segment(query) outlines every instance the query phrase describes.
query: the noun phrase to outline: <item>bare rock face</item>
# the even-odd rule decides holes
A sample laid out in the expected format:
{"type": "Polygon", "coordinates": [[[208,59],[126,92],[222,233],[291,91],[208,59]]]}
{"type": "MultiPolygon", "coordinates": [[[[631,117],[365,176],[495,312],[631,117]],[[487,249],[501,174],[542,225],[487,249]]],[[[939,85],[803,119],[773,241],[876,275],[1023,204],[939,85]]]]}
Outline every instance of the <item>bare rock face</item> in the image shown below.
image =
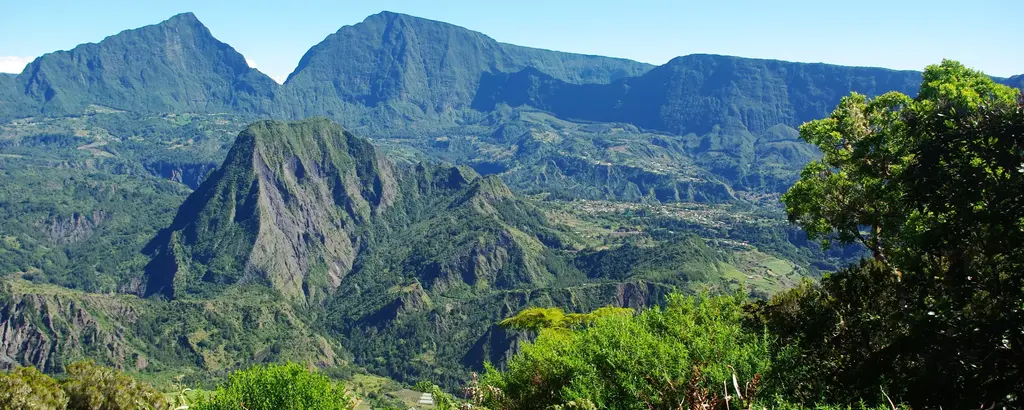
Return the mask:
{"type": "Polygon", "coordinates": [[[393,205],[399,192],[394,166],[367,141],[356,137],[328,120],[308,120],[290,123],[268,121],[254,123],[239,135],[223,166],[210,176],[183,204],[173,224],[150,244],[156,255],[147,270],[147,294],[161,293],[171,297],[209,285],[229,285],[237,283],[260,283],[270,286],[292,300],[322,300],[336,288],[350,271],[369,226],[393,205]]]}
{"type": "MultiPolygon", "coordinates": [[[[292,302],[316,305],[328,300],[355,268],[356,261],[368,248],[396,250],[383,256],[387,264],[404,267],[417,276],[428,293],[439,292],[467,285],[476,289],[498,288],[507,289],[544,284],[552,279],[540,254],[545,247],[534,234],[542,227],[537,210],[517,199],[497,176],[481,177],[470,168],[422,165],[401,171],[365,139],[358,138],[326,119],[315,119],[289,123],[272,121],[255,122],[239,135],[224,163],[183,203],[172,225],[157,236],[146,249],[154,256],[147,268],[145,295],[161,294],[173,298],[189,294],[211,295],[236,285],[261,284],[276,290],[292,302]]],[[[379,285],[387,281],[380,277],[368,281],[379,285]]]]}
{"type": "Polygon", "coordinates": [[[165,371],[183,364],[209,371],[224,371],[256,362],[289,360],[305,362],[312,366],[329,367],[342,365],[351,357],[337,342],[313,331],[288,303],[279,300],[222,298],[213,300],[163,301],[141,299],[130,295],[91,294],[50,285],[39,285],[16,279],[0,280],[0,370],[18,366],[34,366],[47,373],[60,373],[69,363],[86,359],[124,370],[139,371],[154,367],[165,371]],[[250,349],[237,349],[238,344],[246,345],[250,349]]]}
{"type": "Polygon", "coordinates": [[[126,328],[121,323],[131,323],[138,319],[138,307],[111,296],[52,292],[24,293],[13,289],[11,284],[3,283],[6,299],[0,307],[0,368],[8,368],[18,365],[32,365],[45,372],[61,371],[64,365],[70,361],[87,357],[94,358],[121,368],[141,369],[147,366],[147,357],[125,341],[126,328]]]}
{"type": "Polygon", "coordinates": [[[94,229],[105,221],[109,215],[100,209],[88,215],[77,212],[67,216],[60,215],[54,216],[43,222],[42,225],[50,240],[57,244],[64,245],[79,242],[86,239],[92,234],[94,229]]]}

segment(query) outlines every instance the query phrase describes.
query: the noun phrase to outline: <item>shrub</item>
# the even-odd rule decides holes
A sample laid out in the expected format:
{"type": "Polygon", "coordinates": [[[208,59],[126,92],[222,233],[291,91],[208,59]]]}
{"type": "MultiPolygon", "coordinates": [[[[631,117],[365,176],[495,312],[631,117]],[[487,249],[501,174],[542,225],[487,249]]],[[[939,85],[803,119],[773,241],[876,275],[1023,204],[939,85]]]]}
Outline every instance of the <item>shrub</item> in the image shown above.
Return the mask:
{"type": "Polygon", "coordinates": [[[76,410],[113,410],[166,409],[169,405],[161,393],[157,391],[149,384],[137,381],[130,376],[114,369],[97,365],[91,361],[71,364],[66,369],[67,377],[61,384],[68,398],[67,409],[76,410]]]}
{"type": "Polygon", "coordinates": [[[272,364],[264,366],[256,366],[232,373],[226,383],[218,387],[217,391],[208,399],[201,399],[193,408],[199,410],[233,410],[244,408],[248,410],[300,410],[348,410],[356,407],[357,401],[347,393],[342,385],[333,381],[322,373],[311,371],[296,363],[288,363],[282,365],[272,364]]]}
{"type": "Polygon", "coordinates": [[[64,409],[68,403],[68,398],[57,382],[53,379],[32,367],[19,367],[8,373],[0,375],[0,408],[5,409],[47,410],[52,409],[64,409]]]}
{"type": "Polygon", "coordinates": [[[725,394],[733,396],[733,407],[740,405],[736,389],[749,401],[755,392],[760,376],[769,369],[769,343],[763,334],[751,333],[743,328],[743,295],[690,297],[674,294],[669,297],[666,307],[650,309],[636,316],[619,314],[601,315],[588,324],[570,329],[561,328],[541,329],[535,342],[525,345],[520,353],[510,360],[505,371],[489,369],[483,378],[479,401],[491,408],[549,408],[656,409],[705,404],[711,408],[724,407],[725,394]]]}

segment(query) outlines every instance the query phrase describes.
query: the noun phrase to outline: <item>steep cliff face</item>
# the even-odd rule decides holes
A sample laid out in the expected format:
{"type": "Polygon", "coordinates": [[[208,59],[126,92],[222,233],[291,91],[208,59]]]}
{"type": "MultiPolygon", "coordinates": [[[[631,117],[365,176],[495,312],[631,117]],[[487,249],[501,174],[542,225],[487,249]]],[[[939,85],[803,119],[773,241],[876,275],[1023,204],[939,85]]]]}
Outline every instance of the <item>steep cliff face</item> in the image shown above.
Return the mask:
{"type": "Polygon", "coordinates": [[[169,180],[180,183],[194,190],[198,188],[201,184],[217,167],[217,163],[201,163],[179,164],[172,163],[165,161],[156,161],[149,163],[143,165],[151,174],[160,178],[169,180]]]}
{"type": "Polygon", "coordinates": [[[91,357],[125,368],[141,369],[147,366],[147,357],[128,341],[126,336],[129,332],[121,322],[132,323],[139,319],[139,306],[121,298],[98,295],[79,294],[69,291],[57,292],[26,293],[15,289],[10,283],[2,282],[0,292],[0,367],[7,368],[18,365],[33,365],[45,372],[61,371],[63,365],[72,360],[91,357]]]}
{"type": "Polygon", "coordinates": [[[110,217],[106,211],[100,210],[94,210],[91,214],[73,213],[67,216],[57,215],[42,222],[41,224],[45,230],[48,238],[53,242],[57,244],[64,245],[79,242],[86,239],[91,236],[95,228],[101,224],[110,217]]]}
{"type": "Polygon", "coordinates": [[[499,103],[515,106],[526,105],[547,110],[562,118],[610,122],[627,122],[641,127],[682,135],[690,133],[701,134],[711,132],[715,126],[729,127],[742,126],[755,135],[779,124],[793,126],[828,114],[841,98],[853,91],[869,95],[876,95],[895,90],[914,96],[920,82],[920,73],[915,71],[898,71],[879,68],[837,66],[824,64],[810,64],[715,55],[690,55],[676,58],[641,75],[605,84],[572,84],[535,68],[529,67],[514,73],[485,73],[471,105],[477,110],[490,111],[499,103]]]}
{"type": "Polygon", "coordinates": [[[165,301],[140,299],[134,296],[85,293],[48,285],[39,285],[16,279],[4,279],[0,284],[0,368],[31,365],[47,372],[61,372],[64,366],[78,360],[89,359],[122,369],[136,371],[166,371],[178,368],[195,368],[215,372],[266,361],[293,360],[321,367],[342,366],[350,360],[350,355],[332,339],[312,331],[302,317],[285,302],[251,293],[218,299],[195,301],[165,301]]]}
{"type": "Polygon", "coordinates": [[[185,201],[171,226],[162,232],[150,246],[158,254],[147,269],[147,294],[161,293],[171,296],[204,291],[210,286],[252,282],[265,284],[294,299],[322,297],[321,293],[333,291],[350,270],[371,222],[392,207],[398,193],[394,166],[366,141],[344,131],[341,127],[326,120],[309,120],[293,123],[257,122],[240,134],[223,165],[185,201]]]}
{"type": "Polygon", "coordinates": [[[553,275],[544,265],[555,256],[543,256],[546,248],[536,236],[549,230],[538,210],[514,196],[498,177],[481,177],[470,168],[422,165],[401,171],[364,139],[357,138],[329,120],[317,119],[288,123],[268,121],[255,123],[240,134],[224,163],[184,202],[170,227],[162,231],[147,247],[154,256],[147,268],[146,294],[162,294],[171,297],[215,294],[234,285],[253,283],[266,285],[293,301],[322,302],[355,270],[375,289],[387,287],[382,283],[412,274],[429,292],[440,292],[455,287],[468,286],[480,289],[537,286],[552,281],[553,275]],[[374,263],[356,263],[363,256],[391,267],[380,268],[374,263]]]}
{"type": "Polygon", "coordinates": [[[30,107],[25,107],[26,103],[22,93],[17,90],[16,83],[16,76],[8,73],[0,73],[0,115],[11,114],[15,114],[21,111],[32,108],[30,107]]]}
{"type": "Polygon", "coordinates": [[[382,12],[354,25],[343,27],[307,52],[286,82],[285,92],[293,103],[293,116],[327,115],[333,118],[343,118],[345,113],[368,107],[375,113],[370,122],[385,118],[394,123],[425,116],[433,119],[450,118],[457,111],[469,106],[482,74],[494,72],[513,72],[529,66],[535,67],[556,78],[572,83],[606,83],[616,78],[637,75],[650,69],[650,65],[622,59],[574,54],[535,49],[499,43],[483,34],[446,23],[390,12],[382,12]]]}

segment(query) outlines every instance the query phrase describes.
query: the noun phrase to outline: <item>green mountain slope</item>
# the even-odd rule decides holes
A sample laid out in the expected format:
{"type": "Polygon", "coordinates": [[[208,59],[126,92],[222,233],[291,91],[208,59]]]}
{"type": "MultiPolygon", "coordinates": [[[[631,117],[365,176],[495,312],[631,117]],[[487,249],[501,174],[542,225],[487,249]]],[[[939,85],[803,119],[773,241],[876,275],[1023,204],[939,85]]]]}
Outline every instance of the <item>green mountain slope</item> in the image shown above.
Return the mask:
{"type": "Polygon", "coordinates": [[[251,291],[215,299],[166,301],[141,299],[135,296],[89,293],[70,290],[56,286],[35,284],[21,279],[2,279],[0,283],[0,326],[5,329],[0,340],[0,367],[7,368],[13,365],[33,365],[46,372],[61,372],[64,366],[78,360],[89,359],[130,371],[169,376],[186,375],[195,382],[209,380],[209,376],[256,363],[291,360],[327,368],[345,366],[351,359],[350,354],[328,338],[311,329],[309,319],[287,303],[270,294],[251,291]]]}
{"type": "Polygon", "coordinates": [[[0,73],[0,113],[14,112],[20,109],[17,105],[24,103],[16,87],[16,77],[14,74],[0,73]]]}
{"type": "MultiPolygon", "coordinates": [[[[147,112],[228,112],[282,119],[323,115],[379,140],[398,136],[415,147],[414,159],[443,159],[499,174],[516,188],[531,193],[546,185],[558,194],[596,199],[733,201],[733,191],[776,192],[791,184],[801,166],[818,154],[796,138],[793,129],[804,121],[819,117],[851,90],[873,95],[893,89],[913,94],[920,76],[917,72],[701,55],[684,56],[658,67],[627,60],[556,52],[499,43],[483,34],[445,23],[385,11],[341,29],[308,51],[283,87],[245,65],[243,57],[215,39],[192,14],[180,14],[163,23],[121,33],[100,42],[41,57],[16,78],[0,78],[0,116],[75,113],[97,105],[147,112]],[[522,129],[537,129],[536,123],[495,123],[491,115],[507,105],[545,110],[560,120],[607,123],[606,129],[632,128],[612,134],[621,144],[607,147],[609,132],[574,125],[573,137],[537,144],[523,138],[522,129]],[[437,138],[475,138],[470,144],[438,148],[423,144],[437,138]],[[511,157],[473,156],[466,148],[512,152],[511,157]],[[679,136],[647,138],[652,132],[679,136]],[[623,134],[635,136],[622,144],[623,134]]],[[[159,173],[177,172],[195,188],[211,162],[197,165],[153,162],[146,167],[159,173]]]]}
{"type": "Polygon", "coordinates": [[[403,380],[421,376],[427,367],[442,366],[445,379],[465,378],[467,363],[481,363],[481,351],[499,354],[510,346],[498,339],[487,339],[493,323],[514,309],[545,301],[569,300],[580,309],[624,303],[619,289],[646,289],[630,303],[652,304],[672,286],[688,287],[697,283],[717,283],[728,269],[722,254],[696,238],[673,239],[660,245],[638,243],[617,251],[578,252],[588,246],[583,237],[549,221],[545,210],[517,196],[496,176],[482,177],[470,168],[426,165],[396,166],[365,140],[357,138],[326,118],[293,122],[260,121],[240,133],[224,164],[182,204],[174,222],[151,242],[152,260],[147,268],[146,292],[184,301],[239,295],[251,291],[275,293],[316,317],[325,318],[330,333],[345,346],[355,346],[355,363],[403,380]],[[609,270],[622,253],[637,270],[610,275],[609,270]],[[521,298],[535,292],[558,295],[556,299],[521,298]]]}
{"type": "Polygon", "coordinates": [[[699,167],[691,149],[677,137],[655,132],[645,132],[630,124],[614,123],[582,123],[563,120],[544,112],[530,109],[503,109],[490,113],[480,121],[466,124],[439,134],[433,138],[403,139],[403,146],[416,149],[427,157],[470,166],[482,174],[499,176],[516,192],[528,194],[542,194],[550,198],[614,199],[632,201],[679,201],[720,202],[736,200],[735,194],[721,178],[699,167]]]}
{"type": "Polygon", "coordinates": [[[822,114],[851,89],[873,95],[893,88],[912,93],[920,73],[712,56],[686,56],[659,67],[624,60],[517,47],[453,25],[383,12],[337,32],[309,51],[283,87],[246,65],[242,56],[216,39],[190,14],[38,59],[19,76],[0,75],[0,116],[41,116],[0,124],[0,329],[0,367],[29,363],[51,370],[83,356],[137,371],[220,371],[257,362],[292,359],[334,368],[356,364],[404,381],[456,382],[486,361],[498,362],[523,337],[494,327],[498,320],[533,304],[587,310],[610,304],[637,307],[657,304],[669,290],[747,286],[761,296],[843,263],[860,249],[824,253],[785,224],[773,195],[791,184],[799,168],[819,153],[798,140],[795,125],[822,114]],[[292,118],[322,114],[375,137],[374,144],[325,119],[246,124],[260,117],[292,118]]]}
{"type": "Polygon", "coordinates": [[[460,110],[469,107],[482,74],[517,71],[526,67],[534,67],[556,78],[573,83],[606,83],[617,78],[638,75],[650,69],[649,65],[622,59],[572,54],[501,44],[482,34],[449,24],[395,13],[383,12],[354,25],[343,27],[307,52],[287,80],[285,88],[291,104],[291,115],[299,117],[325,115],[339,120],[367,122],[378,127],[400,124],[425,117],[434,120],[450,120],[460,110]],[[361,113],[363,108],[370,108],[373,115],[368,118],[350,118],[350,114],[361,113]]]}
{"type": "Polygon", "coordinates": [[[844,96],[853,91],[874,96],[892,90],[914,94],[920,81],[920,72],[790,62],[711,55],[690,55],[677,58],[638,77],[621,79],[606,85],[568,83],[533,68],[528,68],[515,73],[497,73],[485,75],[472,107],[484,111],[492,110],[497,104],[527,105],[549,111],[562,118],[606,122],[624,122],[647,128],[682,135],[691,133],[706,134],[716,126],[728,127],[741,125],[753,133],[759,133],[779,124],[793,126],[824,115],[844,96]]]}
{"type": "Polygon", "coordinates": [[[44,55],[31,63],[14,80],[22,107],[9,107],[4,110],[8,114],[32,115],[32,109],[50,115],[77,113],[92,104],[143,112],[231,112],[264,113],[269,109],[278,86],[272,79],[247,65],[244,57],[228,45],[219,41],[190,13],[183,13],[158,24],[122,32],[97,43],[83,44],[69,51],[60,51],[44,55]]]}
{"type": "MultiPolygon", "coordinates": [[[[854,91],[874,96],[894,89],[913,95],[920,80],[919,72],[787,62],[711,55],[693,55],[677,58],[640,76],[620,79],[609,84],[571,84],[532,68],[527,68],[516,73],[492,73],[484,76],[472,106],[479,111],[497,110],[504,106],[527,107],[543,110],[559,118],[582,122],[625,123],[646,131],[678,135],[662,137],[663,146],[679,146],[676,163],[688,163],[734,190],[757,192],[779,192],[792,184],[803,165],[819,156],[816,150],[799,140],[795,127],[805,121],[823,116],[844,96],[854,91]]],[[[692,185],[680,188],[663,182],[656,185],[658,200],[691,200],[692,185]]],[[[697,186],[699,197],[731,199],[732,195],[716,195],[705,186],[697,186]]],[[[647,161],[641,169],[649,172],[658,161],[647,161]]],[[[608,160],[611,164],[624,165],[621,160],[608,160]]],[[[618,199],[628,199],[629,195],[618,195],[618,199]]]]}
{"type": "MultiPolygon", "coordinates": [[[[228,285],[252,283],[267,285],[293,300],[320,300],[337,289],[354,268],[361,251],[382,246],[394,236],[404,246],[389,248],[388,258],[398,257],[400,248],[412,255],[405,260],[389,259],[397,272],[410,272],[423,282],[466,283],[476,286],[516,287],[524,283],[537,285],[549,280],[538,255],[545,246],[505,218],[530,219],[528,205],[519,203],[499,179],[479,177],[470,169],[422,166],[400,171],[365,139],[357,138],[325,118],[289,123],[267,121],[255,123],[240,134],[222,166],[182,204],[173,223],[149,245],[155,255],[147,270],[146,293],[176,297],[213,294],[228,285]]],[[[539,222],[528,221],[526,228],[542,229],[539,222]]],[[[375,276],[377,286],[385,280],[375,276]]]]}
{"type": "MultiPolygon", "coordinates": [[[[189,188],[143,166],[144,153],[202,158],[209,147],[225,143],[238,118],[220,115],[128,116],[124,113],[97,113],[79,117],[12,122],[5,125],[0,162],[7,212],[0,214],[0,257],[4,288],[0,289],[0,317],[10,338],[0,341],[0,367],[22,362],[52,369],[84,356],[131,370],[164,375],[183,371],[198,378],[250,363],[291,359],[344,371],[352,364],[411,383],[423,377],[455,383],[486,360],[499,361],[520,338],[492,326],[500,319],[527,306],[552,304],[583,311],[610,304],[636,306],[656,305],[671,288],[693,289],[733,287],[746,280],[759,294],[792,284],[810,263],[825,259],[791,237],[777,218],[749,205],[677,205],[576,201],[537,201],[516,195],[495,175],[483,176],[469,167],[393,162],[378,149],[326,119],[254,122],[237,136],[226,160],[181,203],[189,188]],[[144,250],[144,241],[162,227],[144,250]]],[[[642,162],[656,160],[684,148],[660,141],[669,135],[643,133],[626,125],[568,123],[540,113],[524,112],[494,121],[494,142],[508,138],[524,150],[551,152],[579,145],[559,156],[642,162]],[[545,148],[536,145],[560,139],[572,142],[545,148]],[[591,147],[602,147],[606,154],[591,153],[591,147]],[[594,134],[605,138],[584,144],[594,134]]],[[[665,178],[703,175],[681,167],[665,178]]]]}
{"type": "Polygon", "coordinates": [[[1024,91],[1024,74],[1012,76],[1002,81],[1005,84],[1019,89],[1024,91]]]}
{"type": "Polygon", "coordinates": [[[317,297],[320,292],[333,290],[350,270],[368,224],[394,204],[396,193],[395,169],[366,140],[357,138],[326,120],[311,120],[289,124],[268,121],[255,123],[240,134],[222,166],[185,201],[172,224],[152,245],[159,253],[148,269],[147,294],[162,293],[172,297],[190,292],[208,292],[212,286],[251,281],[265,283],[288,297],[317,297]]]}

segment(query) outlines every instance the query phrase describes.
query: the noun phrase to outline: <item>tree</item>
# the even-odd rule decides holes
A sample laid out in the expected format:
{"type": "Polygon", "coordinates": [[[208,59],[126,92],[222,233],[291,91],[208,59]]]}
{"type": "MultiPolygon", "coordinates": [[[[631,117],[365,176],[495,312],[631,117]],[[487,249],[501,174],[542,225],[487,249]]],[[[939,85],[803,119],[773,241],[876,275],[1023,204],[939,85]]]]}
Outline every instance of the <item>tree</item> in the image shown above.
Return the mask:
{"type": "Polygon", "coordinates": [[[97,409],[110,410],[162,409],[168,408],[168,404],[162,394],[146,383],[137,381],[130,376],[114,369],[98,365],[89,361],[74,363],[66,367],[66,376],[61,385],[69,399],[67,409],[72,410],[93,410],[97,409]]]}
{"type": "Polygon", "coordinates": [[[8,373],[0,374],[0,408],[9,409],[42,410],[64,409],[68,403],[68,397],[61,388],[57,381],[42,373],[33,367],[19,367],[8,373]]]}
{"type": "Polygon", "coordinates": [[[790,219],[822,242],[861,243],[871,251],[874,262],[842,270],[823,279],[820,286],[806,286],[776,299],[764,313],[769,325],[786,340],[800,343],[808,357],[807,368],[831,369],[852,384],[833,390],[823,381],[790,386],[813,394],[836,394],[837,399],[854,400],[883,385],[911,405],[959,407],[1019,402],[1024,388],[1024,210],[1024,113],[1019,91],[995,83],[988,77],[951,60],[926,68],[917,98],[891,92],[872,99],[856,94],[844,98],[830,117],[802,125],[800,137],[822,149],[823,158],[808,165],[795,185],[782,197],[790,219]]]}
{"type": "Polygon", "coordinates": [[[352,410],[359,402],[349,395],[342,384],[333,381],[324,374],[309,370],[298,363],[288,363],[283,365],[273,364],[263,366],[259,365],[232,373],[226,383],[218,387],[210,399],[201,399],[193,408],[200,410],[232,410],[243,408],[250,410],[296,410],[300,409],[317,410],[352,410]]]}

